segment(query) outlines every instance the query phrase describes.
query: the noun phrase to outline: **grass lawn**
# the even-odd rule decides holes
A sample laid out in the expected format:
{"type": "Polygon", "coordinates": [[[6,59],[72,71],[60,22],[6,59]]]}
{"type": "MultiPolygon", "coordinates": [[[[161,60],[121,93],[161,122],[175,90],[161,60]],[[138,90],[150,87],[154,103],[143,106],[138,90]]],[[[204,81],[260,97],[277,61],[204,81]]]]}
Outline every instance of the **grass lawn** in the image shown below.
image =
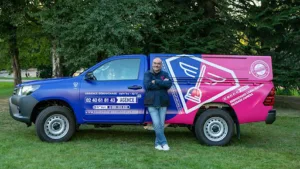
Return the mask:
{"type": "Polygon", "coordinates": [[[51,169],[56,168],[128,168],[176,168],[180,169],[187,168],[216,168],[245,169],[266,168],[275,169],[279,168],[292,169],[300,169],[300,112],[295,110],[279,109],[277,120],[271,125],[266,125],[264,122],[241,125],[241,139],[239,140],[234,136],[230,145],[223,147],[210,147],[200,145],[191,132],[185,128],[166,128],[166,134],[171,150],[167,152],[155,150],[153,145],[154,141],[154,131],[143,130],[142,126],[114,126],[110,128],[100,128],[96,129],[91,126],[82,126],[80,131],[75,134],[71,141],[64,143],[57,143],[53,144],[41,142],[36,135],[34,125],[28,128],[23,123],[13,120],[8,113],[8,96],[12,94],[13,84],[6,82],[0,82],[0,168],[24,169],[41,168],[47,168],[51,169]]]}
{"type": "Polygon", "coordinates": [[[14,87],[14,84],[11,82],[0,82],[0,98],[7,98],[7,97],[12,95],[14,87]]]}
{"type": "Polygon", "coordinates": [[[24,169],[29,168],[73,168],[156,168],[193,168],[197,169],[202,168],[234,168],[238,169],[245,168],[268,168],[273,169],[277,168],[296,169],[300,169],[300,112],[293,112],[293,110],[289,110],[292,115],[282,113],[286,110],[279,110],[279,116],[273,125],[268,125],[261,123],[246,124],[241,126],[241,141],[234,137],[230,145],[225,147],[210,147],[200,145],[190,131],[185,128],[166,128],[166,134],[171,150],[167,152],[155,150],[153,145],[154,139],[154,135],[153,131],[144,130],[141,126],[114,126],[110,128],[104,128],[96,129],[91,126],[82,126],[80,131],[76,133],[71,141],[64,143],[57,143],[53,144],[41,142],[36,135],[34,125],[28,128],[22,123],[16,121],[11,118],[8,112],[7,99],[0,99],[0,160],[1,168],[20,168],[24,169]]]}

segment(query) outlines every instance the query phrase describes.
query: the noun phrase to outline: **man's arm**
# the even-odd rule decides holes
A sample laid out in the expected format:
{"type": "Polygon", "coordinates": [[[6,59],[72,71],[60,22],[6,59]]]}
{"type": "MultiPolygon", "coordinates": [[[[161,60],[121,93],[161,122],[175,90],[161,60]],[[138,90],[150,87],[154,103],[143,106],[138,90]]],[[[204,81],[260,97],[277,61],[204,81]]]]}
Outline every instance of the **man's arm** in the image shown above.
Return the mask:
{"type": "Polygon", "coordinates": [[[155,83],[159,85],[157,86],[159,86],[165,89],[170,89],[172,85],[172,83],[168,74],[167,72],[165,75],[165,79],[163,80],[155,80],[155,83]]]}
{"type": "Polygon", "coordinates": [[[160,88],[154,80],[153,81],[149,73],[147,71],[144,75],[144,86],[146,90],[156,90],[160,89],[160,88]]]}

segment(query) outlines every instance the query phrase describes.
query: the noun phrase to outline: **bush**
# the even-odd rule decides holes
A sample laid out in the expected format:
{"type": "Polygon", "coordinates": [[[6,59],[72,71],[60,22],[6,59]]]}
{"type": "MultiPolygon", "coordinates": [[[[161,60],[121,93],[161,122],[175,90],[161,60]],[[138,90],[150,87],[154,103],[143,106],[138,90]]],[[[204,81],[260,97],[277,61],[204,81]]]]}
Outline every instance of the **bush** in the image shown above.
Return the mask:
{"type": "Polygon", "coordinates": [[[300,94],[299,90],[295,89],[288,89],[280,87],[278,89],[277,87],[276,94],[276,95],[280,95],[295,96],[300,96],[300,94]]]}

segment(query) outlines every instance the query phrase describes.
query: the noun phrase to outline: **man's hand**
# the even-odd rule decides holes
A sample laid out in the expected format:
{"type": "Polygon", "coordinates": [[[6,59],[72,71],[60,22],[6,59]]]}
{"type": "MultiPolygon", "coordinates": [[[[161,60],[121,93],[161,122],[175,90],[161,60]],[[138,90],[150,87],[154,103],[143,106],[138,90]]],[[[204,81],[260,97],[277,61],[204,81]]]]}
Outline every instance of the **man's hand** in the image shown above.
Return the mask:
{"type": "Polygon", "coordinates": [[[169,79],[167,78],[165,78],[164,81],[169,81],[169,79]]]}
{"type": "Polygon", "coordinates": [[[155,80],[150,81],[154,84],[155,84],[155,80]]]}

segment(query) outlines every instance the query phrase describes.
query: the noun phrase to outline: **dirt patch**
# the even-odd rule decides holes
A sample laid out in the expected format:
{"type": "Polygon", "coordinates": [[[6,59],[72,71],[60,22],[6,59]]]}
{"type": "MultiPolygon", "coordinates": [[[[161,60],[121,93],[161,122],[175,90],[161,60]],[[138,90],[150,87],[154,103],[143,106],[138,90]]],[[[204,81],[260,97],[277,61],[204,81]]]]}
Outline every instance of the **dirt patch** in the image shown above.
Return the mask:
{"type": "Polygon", "coordinates": [[[9,108],[8,101],[8,99],[0,99],[0,112],[7,112],[9,108]]]}
{"type": "Polygon", "coordinates": [[[300,97],[290,96],[276,96],[275,99],[275,108],[285,108],[297,110],[300,110],[300,97]]]}

